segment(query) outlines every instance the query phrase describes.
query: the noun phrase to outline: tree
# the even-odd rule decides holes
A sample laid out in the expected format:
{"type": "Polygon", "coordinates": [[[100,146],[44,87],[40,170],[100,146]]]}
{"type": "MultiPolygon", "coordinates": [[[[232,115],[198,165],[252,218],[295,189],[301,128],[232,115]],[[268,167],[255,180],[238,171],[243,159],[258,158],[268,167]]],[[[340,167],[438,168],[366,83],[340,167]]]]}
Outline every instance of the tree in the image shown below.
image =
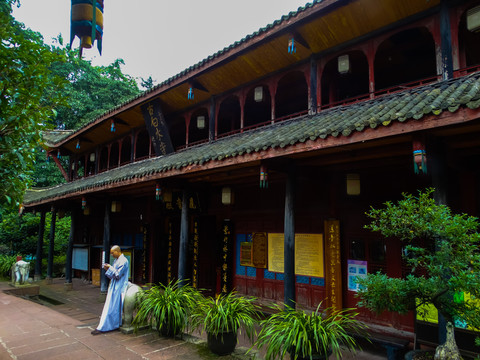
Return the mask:
{"type": "Polygon", "coordinates": [[[40,131],[46,129],[55,115],[54,109],[62,100],[60,89],[64,85],[64,80],[55,76],[49,76],[51,65],[63,62],[63,57],[59,54],[51,51],[50,47],[45,45],[40,34],[27,29],[12,17],[12,5],[16,4],[18,0],[0,0],[0,141],[0,213],[8,208],[12,208],[20,204],[25,190],[30,182],[29,175],[32,171],[35,158],[34,149],[40,139],[40,131]],[[45,89],[50,89],[52,94],[48,98],[44,97],[45,89]]]}
{"type": "MultiPolygon", "coordinates": [[[[62,93],[66,100],[67,104],[56,108],[58,115],[56,122],[56,127],[64,129],[78,129],[95,119],[114,107],[118,106],[140,93],[138,86],[134,79],[130,76],[122,73],[121,67],[124,63],[123,59],[118,59],[108,66],[92,66],[90,62],[78,57],[76,51],[58,47],[57,51],[64,51],[67,61],[62,63],[57,63],[52,66],[52,71],[55,75],[69,80],[62,93]]],[[[58,39],[59,44],[64,45],[60,36],[58,39]]]]}
{"type": "Polygon", "coordinates": [[[411,269],[410,273],[403,279],[389,277],[381,273],[370,274],[364,279],[357,280],[362,288],[357,294],[360,299],[359,305],[376,312],[391,311],[399,313],[405,313],[411,310],[420,309],[419,305],[432,304],[449,322],[462,321],[476,328],[480,328],[480,315],[476,301],[456,301],[460,293],[469,293],[474,300],[480,298],[480,234],[478,233],[479,223],[477,218],[463,214],[453,214],[448,206],[436,204],[432,196],[434,189],[419,191],[418,197],[408,194],[403,194],[403,199],[396,203],[388,202],[383,209],[371,209],[366,215],[373,220],[366,228],[380,233],[388,238],[394,237],[400,239],[404,244],[403,258],[411,269]]]}

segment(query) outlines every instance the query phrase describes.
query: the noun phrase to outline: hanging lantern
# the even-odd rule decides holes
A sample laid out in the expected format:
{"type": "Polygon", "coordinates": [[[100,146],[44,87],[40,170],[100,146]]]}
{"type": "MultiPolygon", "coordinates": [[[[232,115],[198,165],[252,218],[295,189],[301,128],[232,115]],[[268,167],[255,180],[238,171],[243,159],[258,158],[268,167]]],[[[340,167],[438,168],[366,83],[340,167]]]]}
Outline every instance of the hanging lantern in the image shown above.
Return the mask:
{"type": "Polygon", "coordinates": [[[57,152],[57,158],[60,159],[61,158],[61,154],[59,149],[57,152]]]}
{"type": "Polygon", "coordinates": [[[115,123],[113,119],[111,121],[111,125],[110,130],[111,132],[115,132],[116,130],[115,123]]]}
{"type": "Polygon", "coordinates": [[[291,37],[288,42],[288,53],[291,54],[295,54],[296,52],[296,50],[295,41],[293,37],[291,37]]]}
{"type": "Polygon", "coordinates": [[[82,207],[83,211],[86,207],[86,198],[84,197],[82,197],[82,203],[81,201],[82,207]]]}
{"type": "Polygon", "coordinates": [[[265,165],[261,165],[260,168],[260,188],[268,188],[268,174],[267,169],[265,165]]]}
{"type": "Polygon", "coordinates": [[[421,171],[423,174],[427,174],[427,166],[426,164],[427,160],[426,156],[425,143],[421,141],[414,141],[413,144],[413,154],[414,170],[415,174],[419,174],[421,171]]]}
{"type": "Polygon", "coordinates": [[[193,100],[194,98],[194,92],[193,87],[190,87],[188,90],[187,97],[189,100],[193,100]]]}
{"type": "Polygon", "coordinates": [[[160,197],[162,193],[161,188],[159,184],[156,184],[155,194],[157,202],[159,199],[160,201],[160,197]]]}
{"type": "Polygon", "coordinates": [[[77,140],[76,149],[80,149],[80,140],[77,140]]]}
{"type": "Polygon", "coordinates": [[[100,55],[102,51],[103,23],[103,16],[104,0],[71,0],[71,19],[70,48],[76,35],[80,40],[80,56],[81,56],[83,48],[91,48],[93,43],[97,40],[97,47],[100,55]]]}

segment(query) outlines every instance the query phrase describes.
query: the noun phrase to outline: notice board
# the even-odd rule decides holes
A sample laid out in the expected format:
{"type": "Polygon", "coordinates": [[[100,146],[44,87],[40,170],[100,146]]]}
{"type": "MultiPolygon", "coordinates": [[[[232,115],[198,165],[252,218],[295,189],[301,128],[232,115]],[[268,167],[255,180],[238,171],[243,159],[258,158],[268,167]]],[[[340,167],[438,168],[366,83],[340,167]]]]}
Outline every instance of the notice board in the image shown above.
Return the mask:
{"type": "MultiPolygon", "coordinates": [[[[323,238],[323,234],[295,234],[295,274],[298,275],[310,276],[324,278],[324,261],[323,238]]],[[[268,271],[284,273],[284,233],[268,233],[268,271]]]]}

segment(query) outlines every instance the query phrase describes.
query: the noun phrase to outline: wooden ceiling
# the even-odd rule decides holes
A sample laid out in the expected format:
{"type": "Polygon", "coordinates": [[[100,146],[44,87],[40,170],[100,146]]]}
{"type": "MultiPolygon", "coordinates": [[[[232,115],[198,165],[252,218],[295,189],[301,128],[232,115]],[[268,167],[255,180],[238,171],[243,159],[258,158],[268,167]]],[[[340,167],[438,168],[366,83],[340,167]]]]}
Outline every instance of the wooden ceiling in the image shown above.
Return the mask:
{"type": "Polygon", "coordinates": [[[107,143],[118,137],[122,137],[133,129],[144,125],[140,107],[143,102],[156,98],[160,99],[168,121],[168,114],[181,112],[199,105],[207,101],[213,96],[220,95],[257,81],[281,70],[309,60],[312,55],[316,55],[347,42],[358,38],[415,15],[420,14],[439,5],[440,0],[356,0],[352,1],[336,0],[324,0],[299,12],[294,16],[290,16],[256,35],[243,40],[236,45],[191,68],[182,75],[178,75],[161,85],[153,91],[144,95],[103,117],[66,139],[63,143],[59,144],[62,149],[72,153],[82,153],[94,149],[97,144],[107,143]],[[291,54],[287,52],[288,40],[293,35],[296,39],[296,54],[291,54]],[[191,82],[201,85],[195,91],[194,101],[186,97],[191,82]],[[111,118],[119,119],[114,134],[110,130],[111,118]],[[75,148],[79,137],[81,142],[80,150],[75,148]]]}

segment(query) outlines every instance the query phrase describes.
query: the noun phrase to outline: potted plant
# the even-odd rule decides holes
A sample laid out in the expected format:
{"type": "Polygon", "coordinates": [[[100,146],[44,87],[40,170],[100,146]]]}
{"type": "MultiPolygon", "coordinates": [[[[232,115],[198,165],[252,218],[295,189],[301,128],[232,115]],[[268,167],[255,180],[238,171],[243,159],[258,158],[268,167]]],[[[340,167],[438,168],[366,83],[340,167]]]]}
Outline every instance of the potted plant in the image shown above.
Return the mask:
{"type": "Polygon", "coordinates": [[[254,326],[258,318],[257,306],[255,304],[256,298],[239,296],[235,291],[225,294],[221,294],[214,297],[206,297],[202,296],[192,316],[195,326],[199,328],[207,333],[207,345],[212,352],[218,355],[224,355],[231,354],[234,350],[237,343],[237,335],[243,328],[248,338],[252,341],[255,334],[255,330],[254,326]]]}
{"type": "Polygon", "coordinates": [[[261,330],[255,343],[258,348],[266,348],[265,360],[283,359],[288,351],[292,360],[303,359],[326,359],[333,353],[339,360],[342,356],[341,345],[354,352],[358,346],[354,335],[363,333],[365,327],[362,323],[355,320],[356,314],[352,309],[336,310],[329,308],[321,310],[321,302],[314,312],[308,313],[302,310],[297,310],[287,306],[283,310],[277,303],[272,306],[275,313],[260,323],[261,330]]]}
{"type": "Polygon", "coordinates": [[[164,336],[171,337],[181,334],[189,327],[189,323],[190,315],[197,302],[200,297],[200,293],[189,284],[183,284],[178,280],[165,285],[161,284],[152,286],[151,288],[141,292],[137,298],[137,313],[133,321],[135,330],[144,325],[147,324],[156,329],[164,336]]]}

